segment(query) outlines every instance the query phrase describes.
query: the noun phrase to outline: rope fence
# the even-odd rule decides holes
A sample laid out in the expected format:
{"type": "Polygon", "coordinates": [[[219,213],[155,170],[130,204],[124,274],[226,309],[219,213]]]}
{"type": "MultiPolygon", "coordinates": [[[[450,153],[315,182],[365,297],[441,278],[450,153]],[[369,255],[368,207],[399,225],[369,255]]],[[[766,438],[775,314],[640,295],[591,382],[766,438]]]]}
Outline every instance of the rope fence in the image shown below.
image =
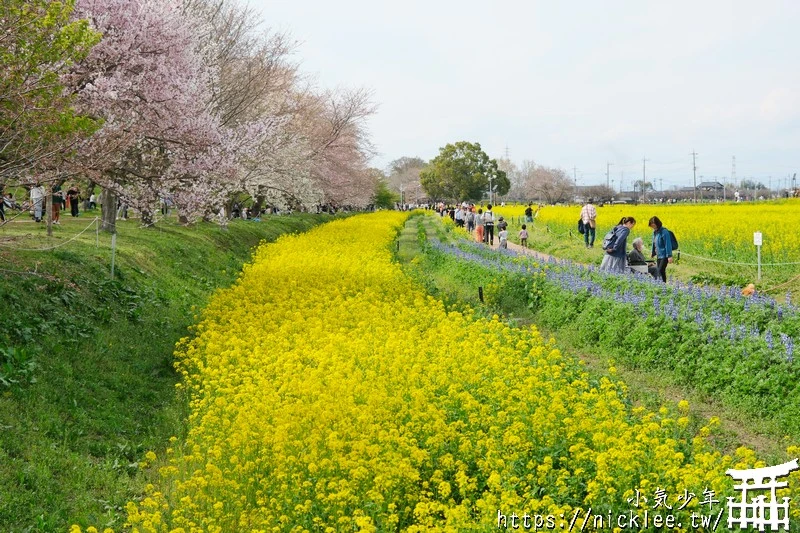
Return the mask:
{"type": "Polygon", "coordinates": [[[13,248],[14,250],[25,251],[50,251],[66,245],[75,240],[86,232],[95,224],[96,230],[99,218],[95,217],[82,231],[65,241],[54,246],[41,248],[21,248],[7,242],[0,242],[0,246],[8,248],[13,248]]]}
{"type": "MultiPolygon", "coordinates": [[[[527,224],[529,230],[536,230],[540,232],[549,234],[556,237],[568,237],[572,239],[579,235],[571,230],[558,232],[553,229],[549,223],[544,223],[536,224],[536,219],[532,222],[525,222],[525,218],[520,216],[508,217],[512,223],[521,224],[527,224]]],[[[706,257],[685,252],[682,248],[679,250],[681,257],[690,257],[697,260],[733,266],[739,266],[758,267],[758,262],[745,262],[729,261],[706,257]]],[[[800,261],[790,262],[761,263],[761,267],[800,266],[800,261]]]]}

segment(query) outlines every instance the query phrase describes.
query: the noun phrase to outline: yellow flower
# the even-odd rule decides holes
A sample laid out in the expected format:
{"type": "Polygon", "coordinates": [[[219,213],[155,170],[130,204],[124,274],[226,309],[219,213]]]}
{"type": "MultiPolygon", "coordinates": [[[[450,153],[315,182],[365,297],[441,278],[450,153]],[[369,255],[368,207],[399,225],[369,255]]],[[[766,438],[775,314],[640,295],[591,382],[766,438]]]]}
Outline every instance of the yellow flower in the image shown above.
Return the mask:
{"type": "MultiPolygon", "coordinates": [[[[476,310],[454,311],[430,296],[394,260],[392,243],[408,215],[383,212],[343,219],[259,247],[234,286],[216,293],[202,312],[191,337],[180,340],[175,351],[176,366],[189,407],[185,439],[171,438],[157,478],[139,502],[125,506],[130,529],[144,533],[212,531],[481,531],[496,527],[497,509],[570,515],[563,503],[575,501],[610,509],[626,509],[632,488],[649,494],[658,486],[675,495],[684,488],[700,495],[708,487],[722,497],[732,491],[724,472],[734,461],[711,450],[706,438],[718,423],[712,420],[698,435],[687,435],[688,417],[668,418],[670,409],[631,408],[626,387],[615,378],[592,379],[586,370],[534,327],[512,328],[497,316],[482,319],[476,310]]],[[[742,451],[735,461],[754,464],[757,457],[742,451]]],[[[144,464],[159,461],[154,451],[146,453],[144,464]]],[[[677,408],[688,415],[688,403],[677,408]]],[[[798,495],[796,484],[787,493],[798,495]]]]}

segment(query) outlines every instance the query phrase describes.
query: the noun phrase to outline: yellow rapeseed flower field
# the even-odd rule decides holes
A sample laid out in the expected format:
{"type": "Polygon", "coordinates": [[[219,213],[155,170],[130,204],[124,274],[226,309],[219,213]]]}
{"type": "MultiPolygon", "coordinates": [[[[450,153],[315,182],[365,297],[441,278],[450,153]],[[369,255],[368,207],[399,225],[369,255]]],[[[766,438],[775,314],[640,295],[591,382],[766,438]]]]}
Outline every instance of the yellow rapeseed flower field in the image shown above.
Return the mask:
{"type": "MultiPolygon", "coordinates": [[[[700,512],[704,491],[712,491],[722,503],[732,488],[725,468],[760,465],[753,452],[741,448],[733,458],[712,450],[707,441],[715,422],[694,435],[688,431],[687,405],[654,413],[629,406],[624,385],[612,377],[592,378],[577,360],[565,356],[534,328],[513,329],[498,319],[451,311],[416,285],[392,259],[392,242],[407,216],[394,212],[352,217],[260,247],[234,287],[219,292],[204,311],[193,336],[179,343],[177,364],[191,409],[185,439],[174,439],[165,457],[145,457],[162,476],[141,501],[128,504],[128,521],[133,532],[486,531],[497,528],[498,515],[547,514],[563,529],[578,509],[628,510],[637,490],[651,502],[655,491],[664,490],[670,505],[679,506],[681,494],[696,495],[685,508],[700,512]]],[[[800,497],[795,477],[790,495],[800,497]]]]}
{"type": "MultiPolygon", "coordinates": [[[[699,256],[734,262],[753,263],[756,259],[756,249],[753,243],[753,233],[759,230],[763,237],[762,257],[764,262],[776,263],[787,262],[800,262],[800,241],[794,233],[792,224],[800,213],[800,200],[791,199],[767,202],[715,203],[702,204],[608,205],[598,209],[598,233],[600,238],[624,216],[632,216],[638,221],[633,234],[641,236],[649,247],[652,234],[646,223],[653,216],[658,216],[664,224],[678,236],[681,251],[699,256]]],[[[576,231],[581,206],[542,206],[535,223],[550,224],[554,229],[576,231]]],[[[523,217],[525,205],[497,207],[497,212],[508,217],[523,217]]]]}

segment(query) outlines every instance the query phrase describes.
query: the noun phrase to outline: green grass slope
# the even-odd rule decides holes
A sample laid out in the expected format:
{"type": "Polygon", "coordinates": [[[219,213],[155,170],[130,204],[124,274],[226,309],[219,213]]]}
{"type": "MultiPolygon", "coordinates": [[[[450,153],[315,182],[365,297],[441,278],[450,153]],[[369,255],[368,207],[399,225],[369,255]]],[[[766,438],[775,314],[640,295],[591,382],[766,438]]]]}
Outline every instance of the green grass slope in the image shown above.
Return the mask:
{"type": "Polygon", "coordinates": [[[92,219],[64,217],[49,239],[41,225],[19,221],[0,228],[0,484],[0,531],[46,532],[67,530],[70,523],[90,523],[117,528],[123,523],[123,505],[138,494],[147,481],[138,464],[147,450],[163,451],[171,435],[180,435],[183,409],[174,392],[177,377],[172,368],[173,344],[188,332],[195,306],[200,309],[215,289],[233,283],[254,246],[264,239],[273,240],[283,233],[303,231],[330,218],[326,216],[298,215],[286,217],[271,217],[261,222],[236,221],[225,230],[209,223],[187,228],[163,220],[157,228],[141,229],[135,221],[120,223],[113,281],[110,277],[111,255],[109,234],[96,235],[93,228],[69,243],[92,219]],[[46,248],[60,246],[50,251],[25,251],[21,248],[46,248]]]}

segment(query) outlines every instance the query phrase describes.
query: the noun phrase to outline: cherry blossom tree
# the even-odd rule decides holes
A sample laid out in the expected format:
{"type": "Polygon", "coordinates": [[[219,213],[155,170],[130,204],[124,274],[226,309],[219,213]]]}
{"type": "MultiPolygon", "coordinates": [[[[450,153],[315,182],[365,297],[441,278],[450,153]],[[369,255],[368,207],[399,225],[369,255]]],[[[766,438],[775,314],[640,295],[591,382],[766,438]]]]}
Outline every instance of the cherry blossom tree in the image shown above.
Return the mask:
{"type": "Polygon", "coordinates": [[[286,35],[256,32],[257,19],[250,10],[228,0],[78,0],[75,17],[86,17],[104,38],[74,70],[68,80],[78,98],[81,110],[103,123],[98,132],[82,145],[71,170],[85,174],[104,187],[104,227],[113,230],[117,198],[140,211],[144,222],[151,222],[160,197],[169,195],[175,200],[181,220],[188,222],[199,217],[211,218],[235,193],[246,192],[255,199],[257,209],[266,202],[304,209],[322,203],[366,205],[375,188],[366,165],[371,152],[364,121],[374,110],[366,91],[315,91],[297,72],[296,66],[288,59],[294,45],[286,35]]]}
{"type": "Polygon", "coordinates": [[[0,123],[0,183],[14,177],[24,182],[35,179],[40,172],[53,169],[77,141],[92,133],[97,126],[95,122],[77,112],[72,105],[74,98],[65,91],[61,78],[75,62],[84,59],[101,36],[90,29],[86,20],[71,20],[74,1],[50,2],[43,0],[4,0],[0,6],[0,123]]]}
{"type": "Polygon", "coordinates": [[[75,161],[77,168],[104,187],[104,229],[113,229],[116,197],[140,210],[145,221],[151,218],[161,194],[180,185],[182,180],[205,179],[210,172],[225,173],[230,162],[224,150],[220,149],[222,139],[218,121],[207,109],[214,73],[208,69],[199,53],[196,23],[184,14],[179,0],[78,0],[75,15],[88,19],[104,38],[73,71],[70,81],[77,93],[82,110],[104,121],[101,129],[85,143],[75,161]]]}

